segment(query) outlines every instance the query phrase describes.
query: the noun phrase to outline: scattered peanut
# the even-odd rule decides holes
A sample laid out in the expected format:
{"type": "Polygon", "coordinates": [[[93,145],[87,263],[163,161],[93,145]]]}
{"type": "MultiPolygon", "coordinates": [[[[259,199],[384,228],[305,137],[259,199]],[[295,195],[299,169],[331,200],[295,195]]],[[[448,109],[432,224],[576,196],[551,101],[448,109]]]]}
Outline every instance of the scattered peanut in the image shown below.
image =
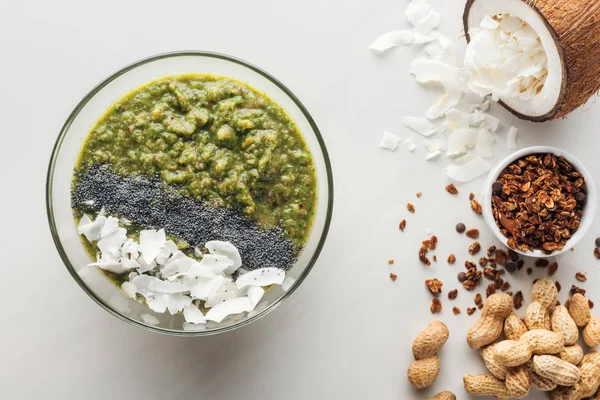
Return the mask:
{"type": "Polygon", "coordinates": [[[504,321],[512,311],[512,299],[510,295],[504,294],[494,294],[488,297],[482,310],[480,319],[471,326],[467,334],[467,343],[473,349],[478,349],[497,340],[502,332],[504,321]]]}
{"type": "Polygon", "coordinates": [[[531,379],[531,387],[532,387],[540,391],[547,392],[551,391],[557,388],[558,385],[556,383],[549,379],[542,377],[534,371],[533,366],[533,361],[529,361],[525,364],[529,371],[531,379]]]}
{"type": "Polygon", "coordinates": [[[535,372],[539,375],[555,382],[561,386],[572,386],[580,380],[580,371],[576,366],[555,356],[549,355],[537,355],[533,357],[533,367],[535,372]]]}
{"type": "Polygon", "coordinates": [[[566,307],[561,305],[556,307],[551,316],[551,320],[552,330],[555,332],[563,332],[565,335],[565,345],[569,346],[575,344],[579,336],[578,328],[575,322],[571,317],[566,307]]]}
{"type": "Polygon", "coordinates": [[[502,365],[506,367],[514,367],[524,364],[531,359],[533,354],[556,354],[560,352],[564,345],[564,334],[541,329],[525,332],[518,341],[512,340],[506,340],[498,343],[495,349],[496,353],[496,360],[502,365]]]}
{"type": "Polygon", "coordinates": [[[436,380],[440,367],[440,361],[437,355],[448,339],[449,333],[447,326],[441,322],[436,320],[431,322],[428,327],[417,336],[413,343],[412,349],[415,360],[408,369],[408,380],[415,388],[422,389],[430,386],[436,380]]]}
{"type": "Polygon", "coordinates": [[[583,338],[585,343],[590,347],[594,347],[600,345],[600,318],[592,316],[589,322],[583,330],[583,338]]]}
{"type": "Polygon", "coordinates": [[[456,396],[451,392],[449,391],[446,391],[439,393],[428,400],[456,400],[456,396]]]}
{"type": "Polygon", "coordinates": [[[579,367],[581,377],[579,381],[573,386],[569,388],[560,387],[553,391],[552,396],[552,400],[580,400],[594,395],[600,386],[600,352],[593,351],[585,355],[579,367]]]}
{"type": "Polygon", "coordinates": [[[538,329],[550,329],[551,323],[550,318],[550,314],[554,309],[556,305],[558,297],[558,293],[554,283],[551,279],[545,278],[537,281],[534,285],[532,291],[532,301],[527,308],[525,315],[525,323],[529,330],[538,329]]]}
{"type": "Polygon", "coordinates": [[[519,340],[522,335],[528,331],[528,330],[524,322],[518,317],[516,313],[512,312],[506,319],[504,325],[504,333],[507,339],[512,340],[519,340]]]}
{"type": "Polygon", "coordinates": [[[568,308],[569,313],[578,327],[584,327],[590,322],[591,316],[589,304],[587,300],[583,295],[579,293],[575,293],[570,300],[568,308]]]}
{"type": "Polygon", "coordinates": [[[570,346],[565,346],[560,352],[558,356],[563,360],[570,363],[574,365],[578,365],[581,361],[584,355],[582,347],[577,344],[570,346]]]}
{"type": "Polygon", "coordinates": [[[529,391],[531,384],[531,379],[530,374],[526,366],[523,365],[518,367],[508,369],[505,382],[507,390],[512,398],[521,399],[526,398],[529,393],[529,391]]]}
{"type": "Polygon", "coordinates": [[[496,361],[495,356],[495,348],[497,344],[494,344],[481,348],[480,353],[487,368],[495,377],[502,380],[506,379],[506,375],[507,371],[503,366],[496,361]]]}
{"type": "Polygon", "coordinates": [[[510,398],[510,393],[506,387],[505,382],[491,375],[466,375],[463,377],[464,387],[466,392],[472,395],[479,396],[493,396],[502,399],[506,399],[510,398]]]}

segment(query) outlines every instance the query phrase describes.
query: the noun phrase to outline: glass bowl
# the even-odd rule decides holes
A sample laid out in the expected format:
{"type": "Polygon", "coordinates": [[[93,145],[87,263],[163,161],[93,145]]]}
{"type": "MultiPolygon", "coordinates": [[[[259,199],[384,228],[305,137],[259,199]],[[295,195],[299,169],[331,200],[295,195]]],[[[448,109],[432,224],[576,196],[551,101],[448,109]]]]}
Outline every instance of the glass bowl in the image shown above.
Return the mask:
{"type": "Polygon", "coordinates": [[[299,99],[281,82],[263,70],[242,60],[221,54],[199,51],[186,51],[161,54],[138,61],[119,70],[100,83],[83,98],[68,117],[56,141],[49,165],[46,188],[46,204],[49,223],[54,242],[68,271],[83,290],[104,309],[124,321],[154,332],[184,336],[200,336],[225,332],[248,324],[267,314],[294,292],[312,269],[325,242],[332,216],[333,200],[333,179],[330,161],[324,141],[314,120],[299,99]],[[288,271],[287,276],[293,278],[293,284],[286,291],[280,286],[275,286],[265,294],[253,312],[229,317],[219,324],[209,324],[202,330],[183,330],[184,315],[157,314],[144,305],[127,297],[94,267],[84,267],[91,262],[77,234],[70,203],[70,186],[76,160],[84,140],[92,127],[109,106],[124,95],[152,80],[177,73],[206,73],[236,78],[265,93],[285,109],[298,126],[314,157],[317,179],[317,208],[313,228],[307,243],[294,266],[288,271]]]}

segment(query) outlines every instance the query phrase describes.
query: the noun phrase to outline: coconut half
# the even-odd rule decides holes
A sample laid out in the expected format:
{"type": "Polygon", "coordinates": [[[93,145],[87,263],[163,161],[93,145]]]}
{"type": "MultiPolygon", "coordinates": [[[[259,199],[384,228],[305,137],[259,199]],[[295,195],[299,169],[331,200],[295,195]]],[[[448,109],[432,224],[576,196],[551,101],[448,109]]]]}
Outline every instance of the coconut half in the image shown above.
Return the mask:
{"type": "MultiPolygon", "coordinates": [[[[555,0],[467,0],[463,17],[466,40],[472,48],[471,42],[481,30],[498,33],[494,40],[483,43],[501,43],[495,48],[490,48],[482,55],[484,46],[479,46],[475,68],[485,65],[494,67],[495,63],[512,62],[522,68],[521,83],[532,88],[530,95],[520,96],[509,90],[502,96],[498,96],[501,104],[519,118],[539,122],[563,117],[582,105],[600,89],[600,2],[596,0],[575,0],[560,2],[560,7],[555,0]],[[535,57],[533,64],[509,58],[517,53],[535,57]],[[546,57],[533,56],[536,44],[541,44],[546,57]],[[500,20],[508,14],[511,18],[502,25],[500,20]],[[548,69],[545,77],[538,67],[548,69]],[[524,82],[522,73],[530,77],[524,82]],[[524,29],[518,27],[519,19],[524,29]],[[537,36],[531,35],[531,29],[537,36]]],[[[490,73],[489,68],[477,82],[484,84],[498,78],[499,71],[490,73]]],[[[506,86],[516,85],[516,81],[507,82],[506,86]]]]}

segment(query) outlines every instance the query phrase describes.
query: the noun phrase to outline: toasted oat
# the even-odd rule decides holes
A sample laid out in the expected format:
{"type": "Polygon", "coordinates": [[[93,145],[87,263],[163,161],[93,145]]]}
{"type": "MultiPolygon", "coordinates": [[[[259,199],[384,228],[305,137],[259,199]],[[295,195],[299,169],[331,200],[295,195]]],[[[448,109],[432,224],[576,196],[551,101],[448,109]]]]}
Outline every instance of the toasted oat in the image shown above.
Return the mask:
{"type": "Polygon", "coordinates": [[[476,310],[476,308],[474,307],[470,307],[466,309],[468,310],[466,311],[468,315],[472,315],[476,310]]]}
{"type": "Polygon", "coordinates": [[[454,289],[448,292],[448,297],[451,301],[452,300],[456,299],[458,294],[458,290],[456,289],[454,289]]]}
{"type": "Polygon", "coordinates": [[[434,235],[430,237],[429,244],[429,248],[430,250],[434,250],[437,248],[438,240],[437,236],[434,235]]]}
{"type": "Polygon", "coordinates": [[[391,280],[394,281],[396,281],[397,277],[397,275],[393,273],[389,273],[391,274],[389,275],[391,280]]]}
{"type": "Polygon", "coordinates": [[[419,198],[422,196],[422,192],[420,191],[419,190],[416,194],[416,197],[419,198]]]}
{"type": "Polygon", "coordinates": [[[426,286],[432,294],[436,295],[440,293],[442,289],[443,283],[439,280],[435,278],[433,279],[429,279],[424,282],[426,286]]]}
{"type": "Polygon", "coordinates": [[[583,282],[587,281],[587,276],[582,272],[577,272],[575,275],[576,279],[581,282],[583,282]]]}
{"type": "Polygon", "coordinates": [[[403,232],[406,227],[406,220],[404,219],[400,221],[399,225],[399,229],[403,232]]]}
{"type": "Polygon", "coordinates": [[[442,304],[440,299],[438,298],[433,298],[430,308],[431,313],[438,313],[442,311],[442,304]]]}
{"type": "Polygon", "coordinates": [[[468,251],[471,255],[475,255],[476,254],[481,250],[481,246],[479,242],[473,242],[469,247],[468,251]]]}
{"type": "Polygon", "coordinates": [[[471,207],[474,212],[479,215],[482,215],[482,211],[483,212],[481,204],[475,199],[473,199],[470,204],[471,204],[471,207]]]}
{"type": "Polygon", "coordinates": [[[389,259],[391,260],[388,260],[388,265],[393,265],[395,261],[393,259],[389,259]]]}
{"type": "Polygon", "coordinates": [[[472,228],[474,229],[470,229],[465,232],[466,236],[472,239],[476,239],[479,238],[480,233],[478,229],[472,228]]]}
{"type": "Polygon", "coordinates": [[[445,187],[445,188],[448,193],[455,195],[459,193],[458,189],[456,188],[454,184],[450,184],[445,187]]]}
{"type": "Polygon", "coordinates": [[[513,302],[514,308],[518,310],[519,309],[522,307],[523,297],[522,291],[518,291],[514,294],[513,298],[513,302]]]}
{"type": "Polygon", "coordinates": [[[427,256],[428,249],[426,246],[422,246],[420,249],[418,254],[419,258],[420,261],[427,266],[429,266],[432,264],[427,256]]]}
{"type": "Polygon", "coordinates": [[[447,262],[450,264],[454,264],[456,261],[456,256],[454,254],[450,254],[447,259],[447,262]]]}
{"type": "Polygon", "coordinates": [[[453,307],[453,311],[454,315],[457,315],[461,313],[461,310],[457,307],[453,307]]]}
{"type": "Polygon", "coordinates": [[[415,208],[413,204],[412,203],[408,203],[407,206],[407,210],[412,213],[416,212],[415,211],[415,208]]]}

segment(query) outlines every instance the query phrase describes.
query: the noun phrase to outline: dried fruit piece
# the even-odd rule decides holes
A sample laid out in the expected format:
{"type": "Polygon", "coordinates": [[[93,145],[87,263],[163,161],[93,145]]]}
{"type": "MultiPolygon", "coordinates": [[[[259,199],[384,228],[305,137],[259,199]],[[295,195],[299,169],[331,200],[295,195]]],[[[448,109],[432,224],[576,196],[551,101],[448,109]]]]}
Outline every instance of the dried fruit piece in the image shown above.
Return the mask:
{"type": "Polygon", "coordinates": [[[468,315],[472,315],[476,310],[476,307],[470,307],[468,308],[467,309],[467,313],[468,315]]]}
{"type": "Polygon", "coordinates": [[[456,262],[456,258],[454,254],[450,254],[448,257],[447,262],[450,264],[454,264],[456,262]]]}
{"type": "Polygon", "coordinates": [[[575,275],[576,279],[581,282],[583,282],[587,281],[587,276],[582,272],[577,272],[575,275]]]}
{"type": "Polygon", "coordinates": [[[397,277],[397,275],[393,273],[389,273],[391,274],[389,275],[391,280],[394,281],[396,281],[397,277]]]}
{"type": "Polygon", "coordinates": [[[476,239],[479,238],[480,233],[478,229],[473,228],[466,231],[466,236],[472,239],[476,239]]]}
{"type": "Polygon", "coordinates": [[[389,259],[391,260],[388,260],[388,265],[393,265],[394,264],[394,260],[393,259],[389,259]]]}
{"type": "Polygon", "coordinates": [[[557,272],[558,268],[558,263],[556,262],[552,262],[548,267],[548,275],[551,276],[552,276],[557,272]]]}
{"type": "Polygon", "coordinates": [[[433,278],[435,279],[429,279],[424,282],[426,286],[432,294],[437,294],[441,293],[441,291],[443,284],[440,280],[433,278]]]}
{"type": "Polygon", "coordinates": [[[404,219],[400,221],[399,225],[399,229],[403,232],[406,227],[406,220],[404,219]]]}
{"type": "Polygon", "coordinates": [[[481,246],[479,242],[475,242],[470,245],[468,250],[469,254],[474,255],[476,254],[481,250],[481,246]]]}
{"type": "Polygon", "coordinates": [[[457,307],[453,307],[453,311],[454,315],[457,315],[461,313],[461,310],[457,307]]]}
{"type": "Polygon", "coordinates": [[[451,301],[452,300],[456,299],[458,294],[458,290],[456,289],[454,289],[448,292],[448,297],[451,301]]]}
{"type": "Polygon", "coordinates": [[[518,310],[519,309],[522,307],[523,297],[522,291],[517,291],[513,296],[513,304],[514,308],[518,310]]]}
{"type": "Polygon", "coordinates": [[[475,199],[471,201],[471,207],[474,212],[479,215],[482,215],[483,210],[481,205],[478,201],[478,200],[475,199]]]}
{"type": "Polygon", "coordinates": [[[412,213],[416,212],[415,211],[415,208],[413,204],[412,203],[408,203],[407,206],[407,210],[412,213]]]}
{"type": "Polygon", "coordinates": [[[440,299],[438,298],[433,298],[430,308],[431,313],[438,313],[442,311],[442,304],[440,299]]]}
{"type": "Polygon", "coordinates": [[[459,193],[458,189],[456,188],[454,184],[450,184],[445,187],[447,188],[445,188],[448,193],[455,195],[459,193]]]}

